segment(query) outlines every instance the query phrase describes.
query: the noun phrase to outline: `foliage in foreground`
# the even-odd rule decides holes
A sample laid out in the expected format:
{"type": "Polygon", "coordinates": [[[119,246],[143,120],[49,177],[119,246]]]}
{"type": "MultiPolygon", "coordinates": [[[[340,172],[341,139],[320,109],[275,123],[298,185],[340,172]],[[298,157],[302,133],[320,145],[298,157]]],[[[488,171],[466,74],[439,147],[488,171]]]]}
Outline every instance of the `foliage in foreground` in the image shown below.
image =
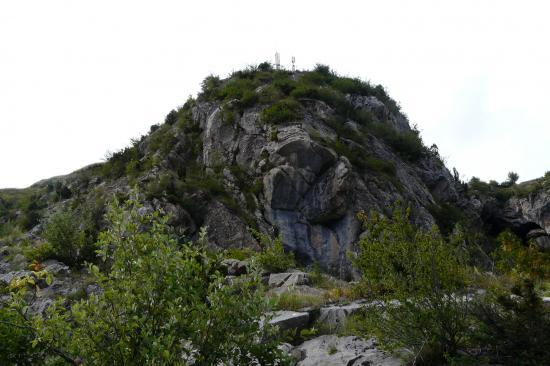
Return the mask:
{"type": "Polygon", "coordinates": [[[539,365],[550,357],[550,345],[547,337],[550,327],[550,312],[535,291],[533,281],[547,280],[547,274],[539,269],[548,266],[548,259],[533,252],[533,248],[520,248],[521,244],[508,233],[501,235],[502,248],[495,254],[496,266],[502,276],[517,282],[511,289],[496,276],[482,274],[467,266],[468,261],[461,230],[455,230],[448,240],[444,240],[435,227],[429,231],[418,229],[409,221],[408,212],[398,208],[390,219],[373,214],[367,219],[366,215],[361,215],[367,229],[367,235],[360,240],[360,252],[355,261],[356,267],[362,271],[364,277],[361,285],[364,292],[379,300],[378,305],[369,308],[357,329],[378,337],[386,348],[404,351],[414,364],[440,364],[445,361],[457,364],[478,364],[482,362],[494,362],[509,365],[539,365]],[[477,286],[490,283],[485,295],[478,295],[471,287],[471,281],[478,276],[477,286]]]}
{"type": "Polygon", "coordinates": [[[469,327],[467,315],[469,305],[467,299],[460,291],[465,281],[464,269],[457,248],[445,242],[435,227],[429,231],[418,230],[409,220],[409,212],[397,207],[391,220],[374,213],[367,219],[366,215],[362,215],[368,234],[359,241],[360,253],[354,263],[362,272],[364,290],[372,296],[382,299],[379,307],[374,307],[367,315],[369,326],[383,343],[390,348],[405,348],[414,356],[423,354],[429,349],[431,354],[439,356],[446,354],[454,355],[462,344],[464,332],[469,327]]]}
{"type": "Polygon", "coordinates": [[[140,213],[138,203],[131,201],[125,207],[113,203],[107,216],[112,227],[99,235],[100,254],[110,268],[105,274],[91,264],[88,269],[103,290],[67,308],[62,300],[48,309],[45,317],[28,317],[20,294],[13,294],[14,306],[23,316],[25,329],[32,329],[33,349],[43,349],[49,364],[56,364],[63,360],[91,365],[142,365],[189,364],[193,365],[246,364],[278,365],[283,363],[270,327],[260,321],[267,305],[260,291],[261,285],[257,270],[230,285],[225,284],[223,275],[218,271],[220,258],[207,254],[204,231],[196,244],[187,243],[180,245],[167,228],[166,220],[157,213],[149,214],[140,213]]]}
{"type": "Polygon", "coordinates": [[[514,285],[511,291],[512,297],[508,291],[491,291],[483,301],[478,301],[474,309],[474,315],[479,322],[474,341],[489,348],[493,354],[498,356],[498,361],[511,365],[542,365],[550,359],[550,311],[535,291],[534,285],[531,280],[525,279],[514,285]]]}

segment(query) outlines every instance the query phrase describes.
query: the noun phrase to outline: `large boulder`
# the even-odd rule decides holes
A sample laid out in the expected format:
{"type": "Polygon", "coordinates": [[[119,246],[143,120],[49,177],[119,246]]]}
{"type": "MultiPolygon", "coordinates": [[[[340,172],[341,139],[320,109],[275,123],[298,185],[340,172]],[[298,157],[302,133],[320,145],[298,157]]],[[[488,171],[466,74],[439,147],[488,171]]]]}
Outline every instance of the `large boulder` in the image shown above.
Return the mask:
{"type": "Polygon", "coordinates": [[[309,315],[307,312],[285,311],[278,311],[273,313],[271,318],[268,323],[277,327],[279,331],[283,331],[291,329],[299,329],[304,327],[308,325],[309,321],[309,315]]]}

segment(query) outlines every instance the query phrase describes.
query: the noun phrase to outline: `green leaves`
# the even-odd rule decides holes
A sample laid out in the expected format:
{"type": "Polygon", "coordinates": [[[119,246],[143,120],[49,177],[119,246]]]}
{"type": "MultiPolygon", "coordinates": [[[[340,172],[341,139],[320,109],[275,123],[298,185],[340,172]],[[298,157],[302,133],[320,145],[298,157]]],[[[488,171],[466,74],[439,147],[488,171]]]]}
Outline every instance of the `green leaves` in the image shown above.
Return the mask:
{"type": "Polygon", "coordinates": [[[257,230],[251,229],[250,230],[252,234],[259,242],[262,247],[262,252],[257,255],[258,261],[263,268],[270,272],[276,273],[279,272],[283,272],[295,266],[296,264],[293,252],[285,252],[281,235],[273,239],[257,230]]]}
{"type": "Polygon", "coordinates": [[[180,244],[166,223],[167,219],[158,212],[146,212],[135,199],[125,205],[112,203],[107,215],[110,225],[109,229],[101,234],[98,244],[101,255],[109,269],[102,273],[97,265],[89,265],[88,269],[95,282],[100,285],[101,291],[75,304],[68,310],[62,306],[52,306],[44,319],[38,318],[34,321],[38,336],[37,345],[52,344],[72,355],[81,357],[88,365],[122,364],[129,365],[193,364],[198,365],[233,364],[253,364],[272,365],[281,364],[281,356],[269,325],[261,325],[260,319],[268,306],[261,293],[261,281],[257,270],[228,285],[218,269],[222,258],[207,253],[206,230],[201,230],[198,242],[180,244]]]}
{"type": "MultiPolygon", "coordinates": [[[[397,348],[404,347],[417,355],[428,348],[438,363],[444,354],[454,354],[462,343],[469,326],[469,301],[462,291],[466,282],[466,273],[463,265],[464,255],[457,247],[446,242],[435,226],[430,230],[420,230],[409,221],[410,212],[397,206],[390,220],[375,213],[368,215],[362,213],[358,216],[365,224],[366,234],[359,242],[360,252],[354,263],[364,276],[362,287],[368,295],[382,300],[379,307],[371,307],[367,312],[366,320],[367,326],[388,348],[397,348]]],[[[429,355],[423,354],[425,362],[429,355]]]]}

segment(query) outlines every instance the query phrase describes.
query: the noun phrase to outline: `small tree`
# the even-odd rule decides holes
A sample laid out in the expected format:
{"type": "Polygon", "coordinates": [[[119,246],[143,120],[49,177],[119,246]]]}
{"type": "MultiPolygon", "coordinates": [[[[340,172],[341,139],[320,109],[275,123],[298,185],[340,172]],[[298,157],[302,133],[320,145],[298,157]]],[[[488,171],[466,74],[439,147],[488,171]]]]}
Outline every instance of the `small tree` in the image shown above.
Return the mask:
{"type": "Polygon", "coordinates": [[[507,179],[506,181],[502,183],[502,186],[506,187],[510,187],[516,184],[519,178],[519,176],[516,172],[510,171],[508,174],[507,179]]]}
{"type": "Polygon", "coordinates": [[[474,308],[474,315],[479,322],[474,339],[480,344],[491,351],[493,362],[509,365],[538,365],[547,364],[550,356],[550,311],[536,292],[532,279],[521,279],[512,287],[511,292],[501,289],[494,289],[488,292],[483,301],[477,301],[474,308]]]}
{"type": "Polygon", "coordinates": [[[219,270],[220,258],[207,253],[204,230],[197,243],[179,244],[166,225],[166,219],[158,213],[143,214],[137,201],[130,201],[125,207],[114,202],[107,215],[111,228],[100,234],[99,253],[110,268],[105,274],[91,264],[88,269],[103,291],[73,305],[68,311],[62,301],[49,308],[45,317],[34,317],[31,327],[37,332],[32,344],[58,351],[49,357],[52,362],[60,358],[77,362],[81,360],[90,365],[215,365],[222,364],[245,365],[253,364],[278,365],[284,363],[270,326],[262,320],[267,304],[262,295],[260,278],[252,263],[252,273],[228,285],[219,270]]]}
{"type": "Polygon", "coordinates": [[[82,258],[87,256],[92,251],[89,247],[93,245],[87,242],[85,231],[80,228],[80,221],[74,211],[70,210],[54,213],[49,220],[46,226],[43,236],[50,245],[52,251],[46,255],[60,260],[69,265],[75,265],[81,262],[82,258]]]}
{"type": "Polygon", "coordinates": [[[516,279],[524,278],[528,278],[536,282],[545,280],[550,277],[550,254],[539,250],[532,242],[525,246],[518,237],[508,230],[498,235],[497,240],[500,245],[492,254],[496,268],[500,273],[508,275],[516,279]]]}
{"type": "MultiPolygon", "coordinates": [[[[391,220],[374,213],[368,217],[364,214],[359,214],[367,230],[365,235],[359,242],[359,254],[355,261],[355,265],[363,274],[362,288],[367,294],[381,300],[378,307],[371,307],[367,314],[367,326],[382,342],[387,348],[403,348],[409,350],[412,356],[421,357],[426,361],[430,356],[440,361],[444,355],[454,355],[463,343],[468,329],[468,300],[461,291],[465,282],[464,253],[454,246],[446,242],[435,227],[428,231],[418,229],[409,221],[409,210],[396,208],[391,220]]],[[[452,242],[460,242],[453,237],[452,242]]]]}

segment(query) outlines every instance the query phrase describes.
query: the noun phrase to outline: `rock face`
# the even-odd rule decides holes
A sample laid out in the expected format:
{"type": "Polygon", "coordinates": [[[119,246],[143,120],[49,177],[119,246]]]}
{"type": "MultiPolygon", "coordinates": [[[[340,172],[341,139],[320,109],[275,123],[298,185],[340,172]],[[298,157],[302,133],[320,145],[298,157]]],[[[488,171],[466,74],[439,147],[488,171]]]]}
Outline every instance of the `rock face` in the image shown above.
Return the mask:
{"type": "Polygon", "coordinates": [[[376,349],[374,340],[370,340],[366,341],[358,337],[351,336],[347,337],[340,337],[333,335],[325,335],[305,342],[301,345],[292,350],[292,355],[299,357],[298,366],[359,366],[363,365],[382,366],[392,366],[405,365],[402,361],[376,349]]]}
{"type": "MultiPolygon", "coordinates": [[[[225,164],[238,164],[258,178],[264,187],[254,199],[258,204],[253,214],[261,228],[268,230],[271,226],[281,235],[286,248],[295,252],[298,259],[306,263],[317,262],[326,269],[342,277],[347,277],[352,273],[347,254],[363,231],[356,215],[361,210],[386,213],[398,201],[411,203],[416,223],[427,227],[435,222],[427,209],[438,200],[457,201],[459,197],[453,177],[437,158],[428,154],[418,162],[413,164],[401,158],[379,139],[367,133],[363,134],[369,145],[364,145],[337,137],[336,133],[323,119],[336,113],[321,101],[311,101],[301,120],[276,126],[268,126],[260,119],[260,109],[246,110],[232,125],[225,122],[219,108],[209,103],[196,105],[193,112],[203,130],[202,164],[212,166],[221,160],[225,164]],[[395,167],[395,177],[390,179],[379,172],[360,169],[352,163],[346,155],[337,153],[333,147],[339,139],[350,148],[385,161],[395,167]]],[[[219,204],[211,204],[205,221],[214,231],[210,233],[213,242],[222,247],[255,245],[253,237],[248,236],[244,222],[219,204]]],[[[402,114],[394,115],[376,97],[364,98],[348,96],[355,108],[370,110],[381,121],[385,121],[400,132],[411,131],[406,119],[402,114]]],[[[233,186],[235,201],[244,202],[242,189],[233,186]]],[[[346,126],[358,126],[352,120],[346,126]]]]}
{"type": "Polygon", "coordinates": [[[281,331],[292,329],[299,329],[304,327],[308,325],[309,319],[309,314],[306,312],[284,311],[278,311],[273,314],[269,322],[272,325],[277,327],[281,331]]]}
{"type": "Polygon", "coordinates": [[[547,187],[538,189],[524,196],[513,196],[505,201],[500,202],[493,198],[481,197],[480,205],[482,206],[483,214],[485,221],[491,225],[493,232],[497,233],[506,229],[510,229],[525,241],[532,239],[535,244],[541,249],[546,250],[550,250],[550,189],[547,187]]]}
{"type": "Polygon", "coordinates": [[[369,305],[369,304],[361,302],[353,302],[346,305],[334,305],[320,308],[319,316],[317,320],[318,322],[323,324],[332,330],[336,330],[340,329],[343,325],[347,317],[357,313],[369,305]]]}
{"type": "Polygon", "coordinates": [[[310,281],[309,278],[309,274],[304,272],[290,272],[288,273],[274,273],[270,275],[268,284],[270,288],[283,287],[287,287],[304,285],[308,285],[310,281]]]}

